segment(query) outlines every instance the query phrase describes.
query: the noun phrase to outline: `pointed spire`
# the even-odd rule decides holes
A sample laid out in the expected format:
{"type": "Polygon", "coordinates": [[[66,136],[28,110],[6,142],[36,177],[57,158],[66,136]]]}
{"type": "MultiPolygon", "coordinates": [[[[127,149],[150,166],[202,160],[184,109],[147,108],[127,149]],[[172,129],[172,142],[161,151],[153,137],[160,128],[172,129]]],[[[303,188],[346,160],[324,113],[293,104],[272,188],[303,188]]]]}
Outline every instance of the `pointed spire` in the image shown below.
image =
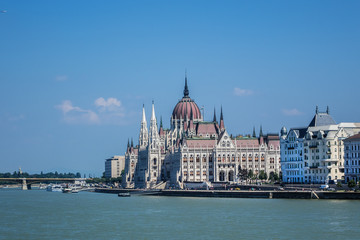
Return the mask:
{"type": "Polygon", "coordinates": [[[150,124],[149,135],[148,140],[149,138],[149,146],[152,148],[157,148],[159,139],[159,135],[157,123],[155,115],[155,113],[154,100],[152,103],[152,112],[150,124]]]}
{"type": "Polygon", "coordinates": [[[133,142],[133,138],[131,138],[131,148],[133,148],[134,147],[133,142]]]}
{"type": "Polygon", "coordinates": [[[222,107],[221,105],[221,110],[220,121],[223,120],[223,114],[222,107]]]}
{"type": "Polygon", "coordinates": [[[224,131],[225,129],[223,115],[222,107],[221,105],[221,109],[220,122],[220,131],[224,131]]]}
{"type": "Polygon", "coordinates": [[[256,137],[255,127],[253,127],[253,132],[252,137],[256,137]]]}
{"type": "Polygon", "coordinates": [[[213,122],[216,122],[216,111],[214,106],[214,111],[213,122]]]}
{"type": "Polygon", "coordinates": [[[143,103],[143,107],[142,118],[142,122],[146,122],[145,110],[144,105],[143,103]]]}
{"type": "Polygon", "coordinates": [[[263,137],[262,124],[260,127],[260,137],[263,137]]]}
{"type": "Polygon", "coordinates": [[[187,82],[187,74],[185,71],[185,82],[184,93],[184,97],[189,97],[189,92],[187,82]]]}
{"type": "Polygon", "coordinates": [[[148,133],[146,117],[145,112],[144,104],[143,103],[143,108],[141,124],[139,138],[139,146],[143,147],[147,146],[148,142],[148,133]]]}
{"type": "Polygon", "coordinates": [[[326,113],[329,114],[329,106],[327,106],[327,108],[326,113]]]}
{"type": "Polygon", "coordinates": [[[130,145],[129,140],[128,138],[127,149],[131,148],[130,147],[130,145]]]}
{"type": "Polygon", "coordinates": [[[318,106],[316,106],[316,114],[318,114],[318,106]]]}
{"type": "Polygon", "coordinates": [[[160,116],[160,128],[164,127],[163,126],[162,120],[162,116],[160,116]]]}

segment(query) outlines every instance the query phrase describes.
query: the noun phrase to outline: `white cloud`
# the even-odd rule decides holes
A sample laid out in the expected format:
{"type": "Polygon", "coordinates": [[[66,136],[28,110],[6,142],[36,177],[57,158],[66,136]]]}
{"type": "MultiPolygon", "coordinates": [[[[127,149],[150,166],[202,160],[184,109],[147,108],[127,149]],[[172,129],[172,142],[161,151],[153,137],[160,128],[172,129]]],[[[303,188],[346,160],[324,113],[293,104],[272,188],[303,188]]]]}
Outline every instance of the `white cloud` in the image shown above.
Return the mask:
{"type": "Polygon", "coordinates": [[[282,111],[284,115],[289,116],[298,116],[304,114],[297,109],[295,108],[292,109],[283,109],[282,111]]]}
{"type": "Polygon", "coordinates": [[[125,117],[124,109],[122,105],[121,101],[115,98],[110,98],[106,99],[102,97],[95,99],[94,103],[96,108],[93,110],[87,110],[77,106],[74,106],[70,100],[66,100],[62,102],[63,103],[54,107],[62,111],[64,119],[67,123],[72,123],[103,124],[124,124],[124,115],[125,117]]]}
{"type": "Polygon", "coordinates": [[[66,100],[61,104],[56,106],[56,108],[61,110],[63,112],[64,120],[68,123],[81,123],[94,124],[99,123],[99,118],[97,114],[93,111],[89,110],[86,110],[76,106],[73,106],[71,101],[70,100],[66,100]]]}
{"type": "Polygon", "coordinates": [[[68,80],[68,76],[64,75],[60,75],[56,76],[55,80],[58,81],[64,81],[68,80]]]}
{"type": "Polygon", "coordinates": [[[119,107],[121,106],[121,102],[115,98],[109,98],[106,100],[102,97],[101,97],[95,100],[95,106],[110,109],[114,107],[119,107]]]}
{"type": "Polygon", "coordinates": [[[254,92],[251,90],[247,89],[243,89],[236,87],[234,89],[234,95],[239,96],[248,96],[253,94],[254,92]]]}

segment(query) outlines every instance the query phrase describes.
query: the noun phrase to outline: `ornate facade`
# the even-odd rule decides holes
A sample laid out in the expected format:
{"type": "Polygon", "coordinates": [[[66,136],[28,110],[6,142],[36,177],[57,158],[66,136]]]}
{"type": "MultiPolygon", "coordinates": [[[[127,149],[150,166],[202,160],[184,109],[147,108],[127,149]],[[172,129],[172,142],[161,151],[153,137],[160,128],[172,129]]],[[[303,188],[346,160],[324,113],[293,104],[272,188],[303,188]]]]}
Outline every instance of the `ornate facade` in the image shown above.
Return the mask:
{"type": "Polygon", "coordinates": [[[278,134],[263,134],[261,128],[259,138],[254,131],[253,135],[231,137],[226,130],[222,109],[219,123],[214,112],[213,121],[205,121],[198,106],[190,97],[186,78],[183,98],[175,105],[170,121],[170,129],[163,129],[162,119],[158,130],[154,104],[153,102],[149,130],[147,124],[144,106],[143,108],[138,145],[134,147],[133,142],[129,143],[125,155],[125,169],[123,179],[123,187],[130,188],[152,188],[163,186],[167,183],[180,188],[187,182],[237,182],[240,170],[244,169],[251,170],[255,175],[263,171],[269,176],[271,172],[280,173],[280,142],[278,134]]]}
{"type": "Polygon", "coordinates": [[[307,127],[290,129],[289,134],[282,128],[281,135],[281,162],[283,182],[294,183],[333,183],[339,180],[344,180],[344,147],[343,140],[351,136],[360,132],[360,123],[336,123],[329,113],[329,108],[324,112],[319,112],[316,106],[315,116],[307,127]]]}

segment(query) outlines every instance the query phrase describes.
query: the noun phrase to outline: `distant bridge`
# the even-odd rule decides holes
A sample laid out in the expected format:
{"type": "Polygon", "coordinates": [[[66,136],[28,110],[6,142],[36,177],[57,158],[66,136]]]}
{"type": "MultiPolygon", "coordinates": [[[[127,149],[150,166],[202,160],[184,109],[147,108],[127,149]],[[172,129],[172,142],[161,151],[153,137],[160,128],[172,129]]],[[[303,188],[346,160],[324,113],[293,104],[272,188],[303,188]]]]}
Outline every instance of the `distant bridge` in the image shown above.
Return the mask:
{"type": "Polygon", "coordinates": [[[84,181],[88,179],[82,178],[0,178],[0,182],[3,181],[10,182],[14,182],[22,184],[22,190],[26,190],[31,189],[31,184],[45,182],[67,182],[84,181]]]}

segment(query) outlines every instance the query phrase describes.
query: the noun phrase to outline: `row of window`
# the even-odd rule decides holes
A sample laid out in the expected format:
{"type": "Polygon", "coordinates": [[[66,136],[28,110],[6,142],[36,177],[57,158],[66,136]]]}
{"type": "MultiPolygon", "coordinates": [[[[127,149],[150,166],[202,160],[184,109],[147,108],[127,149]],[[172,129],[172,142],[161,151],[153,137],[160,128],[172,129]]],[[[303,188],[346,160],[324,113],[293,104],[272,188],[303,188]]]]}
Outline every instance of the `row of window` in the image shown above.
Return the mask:
{"type": "Polygon", "coordinates": [[[353,169],[346,169],[346,173],[360,173],[360,168],[355,168],[353,169]]]}
{"type": "Polygon", "coordinates": [[[345,165],[348,166],[349,166],[349,162],[350,164],[351,165],[360,165],[360,159],[359,161],[355,160],[350,160],[352,161],[348,160],[346,162],[345,160],[345,165]]]}

